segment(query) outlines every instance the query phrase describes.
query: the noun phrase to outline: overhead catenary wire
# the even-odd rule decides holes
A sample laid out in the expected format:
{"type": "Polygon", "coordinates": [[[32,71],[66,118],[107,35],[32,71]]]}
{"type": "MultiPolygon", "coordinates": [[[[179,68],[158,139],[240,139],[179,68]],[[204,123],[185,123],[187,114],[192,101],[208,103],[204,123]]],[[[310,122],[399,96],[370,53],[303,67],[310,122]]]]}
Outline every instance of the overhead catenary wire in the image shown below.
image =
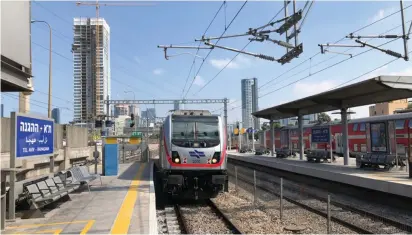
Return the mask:
{"type": "MultiPolygon", "coordinates": [[[[182,91],[182,95],[181,96],[183,100],[184,98],[184,97],[186,86],[190,77],[191,73],[192,70],[195,63],[196,58],[198,55],[200,49],[198,48],[196,52],[196,54],[193,59],[192,65],[191,66],[187,77],[186,80],[184,87],[182,91]]],[[[203,36],[205,35],[213,23],[219,13],[224,5],[226,4],[226,1],[224,1],[217,11],[206,29],[203,34],[203,36]]],[[[201,43],[200,41],[198,47],[200,47],[201,43]]],[[[226,20],[225,18],[225,22],[226,24],[226,20]]],[[[226,30],[226,25],[225,28],[226,30]]]]}
{"type": "MultiPolygon", "coordinates": [[[[309,74],[309,75],[304,77],[285,86],[275,90],[269,93],[272,93],[282,89],[295,83],[316,74],[335,66],[348,60],[358,56],[365,53],[372,51],[374,49],[370,49],[366,51],[364,51],[350,58],[345,59],[325,68],[309,74]]],[[[322,61],[313,66],[312,68],[317,66],[323,63],[336,57],[338,56],[334,56],[330,58],[322,61]]],[[[384,32],[385,33],[392,31],[398,28],[403,25],[399,25],[397,26],[392,28],[384,32]]],[[[379,47],[390,43],[399,39],[400,38],[397,38],[390,41],[384,43],[378,46],[379,47]]],[[[307,70],[308,69],[306,69],[294,74],[287,78],[286,79],[293,77],[300,73],[301,73],[307,70]]],[[[235,100],[235,101],[229,103],[228,105],[238,102],[239,102],[239,100],[235,100]]],[[[241,106],[237,106],[230,110],[233,110],[240,107],[241,106]]],[[[355,48],[351,48],[344,51],[346,52],[350,50],[352,50],[355,48]]],[[[398,58],[396,59],[389,62],[390,63],[391,63],[395,62],[398,58]]],[[[215,110],[212,112],[216,111],[221,110],[221,108],[219,108],[215,110]]],[[[371,39],[367,41],[375,40],[374,39],[374,38],[371,39]]],[[[269,94],[267,92],[264,96],[265,96],[269,94]]],[[[408,23],[412,21],[412,20],[409,20],[408,23]]],[[[262,96],[258,98],[262,98],[262,96]]],[[[346,84],[347,82],[343,83],[346,84]]]]}
{"type": "MultiPolygon", "coordinates": [[[[321,54],[321,52],[318,52],[316,53],[292,68],[272,79],[261,85],[259,88],[260,89],[268,84],[269,84],[276,80],[282,76],[293,70],[316,57],[317,56],[321,54]]],[[[399,10],[386,16],[372,22],[352,32],[352,34],[356,33],[373,25],[389,18],[395,15],[400,12],[402,11],[400,10],[399,10]]],[[[347,39],[346,36],[345,36],[340,39],[334,42],[334,44],[335,44],[347,39]]],[[[408,6],[403,8],[403,9],[407,9],[411,7],[412,5],[412,4],[408,6]]],[[[336,55],[331,58],[335,58],[338,56],[336,55]]]]}
{"type": "MultiPolygon", "coordinates": [[[[204,89],[205,87],[211,83],[214,79],[218,77],[223,70],[232,63],[232,61],[242,52],[238,52],[221,70],[210,80],[196,92],[193,94],[191,95],[194,96],[204,89]]],[[[282,7],[269,22],[269,23],[271,22],[283,11],[284,7],[282,7]]],[[[249,41],[241,50],[242,51],[246,49],[246,47],[253,41],[249,41]]],[[[265,27],[260,30],[261,31],[263,31],[265,27]]]]}
{"type": "MultiPolygon", "coordinates": [[[[200,72],[204,63],[209,56],[212,52],[214,50],[210,50],[208,54],[207,54],[205,58],[200,65],[198,70],[196,74],[192,80],[192,81],[184,96],[184,98],[186,97],[190,90],[196,78],[200,72]]],[[[230,22],[221,35],[221,37],[226,33],[227,29],[229,29],[232,24],[234,21],[238,16],[246,4],[247,4],[248,0],[246,0],[237,12],[230,22]]],[[[221,40],[219,39],[218,39],[215,44],[219,44],[217,43],[221,40]]]]}
{"type": "MultiPolygon", "coordinates": [[[[306,76],[299,79],[273,91],[267,93],[257,98],[260,99],[268,95],[285,88],[289,86],[305,79],[311,76],[329,69],[335,67],[335,66],[344,62],[353,58],[348,58],[343,60],[324,68],[319,70],[315,72],[311,75],[306,76]]],[[[383,67],[394,62],[398,60],[400,58],[395,58],[397,59],[392,60],[381,65],[375,68],[352,79],[343,83],[345,84],[349,82],[357,79],[365,75],[383,67]]],[[[370,49],[365,51],[363,51],[353,56],[355,57],[364,54],[373,50],[374,49],[370,49]]],[[[379,47],[390,43],[399,39],[394,39],[390,41],[382,44],[377,47],[379,47]]],[[[234,110],[242,106],[240,105],[230,109],[234,110]]]]}

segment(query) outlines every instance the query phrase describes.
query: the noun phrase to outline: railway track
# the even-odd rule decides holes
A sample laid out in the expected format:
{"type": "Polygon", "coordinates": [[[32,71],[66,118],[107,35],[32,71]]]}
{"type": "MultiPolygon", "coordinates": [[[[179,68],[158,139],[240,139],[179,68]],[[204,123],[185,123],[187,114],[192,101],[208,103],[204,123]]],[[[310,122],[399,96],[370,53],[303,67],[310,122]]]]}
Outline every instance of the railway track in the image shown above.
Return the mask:
{"type": "MultiPolygon", "coordinates": [[[[331,210],[332,212],[331,221],[338,223],[356,232],[363,234],[386,233],[403,233],[412,231],[411,225],[392,220],[355,207],[338,202],[333,201],[331,204],[331,210]]],[[[303,193],[311,199],[302,200],[299,195],[299,188],[291,186],[283,185],[284,191],[283,198],[292,203],[319,215],[327,218],[326,205],[327,197],[322,197],[314,193],[308,192],[303,193]]],[[[280,187],[279,183],[266,177],[261,177],[257,176],[257,187],[261,190],[280,197],[280,187]]],[[[238,169],[238,180],[250,185],[253,185],[253,173],[243,171],[242,169],[240,174],[238,169]]],[[[230,175],[234,176],[233,172],[229,172],[230,175]]]]}
{"type": "Polygon", "coordinates": [[[218,207],[212,200],[207,200],[203,203],[188,205],[180,205],[176,203],[173,203],[164,207],[164,213],[166,222],[165,224],[167,229],[162,231],[166,234],[197,234],[207,232],[205,233],[222,234],[242,234],[241,232],[231,221],[218,207]],[[216,221],[222,222],[220,224],[216,221]]]}

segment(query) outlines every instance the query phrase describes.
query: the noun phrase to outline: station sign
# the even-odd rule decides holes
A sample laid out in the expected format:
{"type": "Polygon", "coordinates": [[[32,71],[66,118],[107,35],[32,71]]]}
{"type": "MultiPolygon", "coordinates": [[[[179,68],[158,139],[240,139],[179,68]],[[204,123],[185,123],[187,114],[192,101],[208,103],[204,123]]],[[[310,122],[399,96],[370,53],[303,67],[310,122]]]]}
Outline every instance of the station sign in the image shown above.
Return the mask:
{"type": "Polygon", "coordinates": [[[18,158],[49,155],[47,156],[53,155],[54,151],[54,123],[53,119],[41,118],[34,117],[26,115],[15,113],[11,113],[14,114],[14,123],[12,122],[14,126],[15,133],[14,137],[15,145],[15,157],[18,158]]]}
{"type": "Polygon", "coordinates": [[[139,132],[135,131],[133,132],[132,132],[131,136],[134,137],[142,137],[142,132],[139,132]]]}
{"type": "Polygon", "coordinates": [[[316,128],[312,129],[312,133],[311,138],[312,143],[329,143],[330,139],[330,131],[329,127],[324,127],[320,128],[316,128]]]}

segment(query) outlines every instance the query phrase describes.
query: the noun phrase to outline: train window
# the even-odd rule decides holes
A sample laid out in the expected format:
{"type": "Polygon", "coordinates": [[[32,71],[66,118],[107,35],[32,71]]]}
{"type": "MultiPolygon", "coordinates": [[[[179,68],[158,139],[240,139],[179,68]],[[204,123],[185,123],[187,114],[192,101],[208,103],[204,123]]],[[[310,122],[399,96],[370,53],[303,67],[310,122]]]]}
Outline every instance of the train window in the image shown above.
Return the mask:
{"type": "Polygon", "coordinates": [[[353,126],[353,131],[357,131],[358,127],[358,124],[356,122],[353,126]]]}
{"type": "Polygon", "coordinates": [[[219,139],[219,131],[218,122],[197,122],[196,125],[196,135],[198,139],[219,139]]]}
{"type": "Polygon", "coordinates": [[[366,129],[366,124],[365,123],[361,123],[360,126],[360,131],[365,131],[366,129]]]}
{"type": "Polygon", "coordinates": [[[404,129],[404,124],[405,120],[397,120],[395,121],[396,127],[396,129],[404,129]]]}
{"type": "Polygon", "coordinates": [[[409,125],[408,123],[409,128],[412,128],[412,119],[408,120],[409,125]]]}
{"type": "Polygon", "coordinates": [[[173,125],[172,138],[175,139],[194,139],[194,122],[182,122],[174,121],[172,127],[173,125]]]}

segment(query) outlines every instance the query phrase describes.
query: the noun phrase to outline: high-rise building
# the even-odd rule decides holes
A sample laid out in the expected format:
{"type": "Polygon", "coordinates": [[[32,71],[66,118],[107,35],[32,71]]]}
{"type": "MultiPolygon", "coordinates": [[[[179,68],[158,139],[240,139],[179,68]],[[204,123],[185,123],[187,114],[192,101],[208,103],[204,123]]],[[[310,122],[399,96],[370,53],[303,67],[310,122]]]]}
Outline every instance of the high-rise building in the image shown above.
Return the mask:
{"type": "Polygon", "coordinates": [[[60,124],[60,110],[59,108],[55,108],[53,109],[52,110],[52,118],[53,118],[55,123],[58,124],[60,124]]]}
{"type": "Polygon", "coordinates": [[[74,18],[74,41],[72,48],[74,63],[74,120],[77,122],[89,122],[97,116],[106,114],[106,106],[104,102],[110,95],[111,87],[110,76],[110,29],[104,18],[74,18]],[[95,36],[98,32],[98,37],[95,36]]]}
{"type": "Polygon", "coordinates": [[[114,115],[116,119],[119,116],[124,115],[128,115],[126,116],[130,115],[129,109],[129,105],[125,104],[115,104],[114,107],[114,115]]]}
{"type": "Polygon", "coordinates": [[[254,119],[251,113],[258,111],[258,87],[257,78],[253,78],[251,79],[242,79],[241,82],[241,87],[242,109],[242,126],[245,128],[249,128],[253,126],[255,130],[256,129],[260,129],[260,122],[258,118],[254,119]]]}

